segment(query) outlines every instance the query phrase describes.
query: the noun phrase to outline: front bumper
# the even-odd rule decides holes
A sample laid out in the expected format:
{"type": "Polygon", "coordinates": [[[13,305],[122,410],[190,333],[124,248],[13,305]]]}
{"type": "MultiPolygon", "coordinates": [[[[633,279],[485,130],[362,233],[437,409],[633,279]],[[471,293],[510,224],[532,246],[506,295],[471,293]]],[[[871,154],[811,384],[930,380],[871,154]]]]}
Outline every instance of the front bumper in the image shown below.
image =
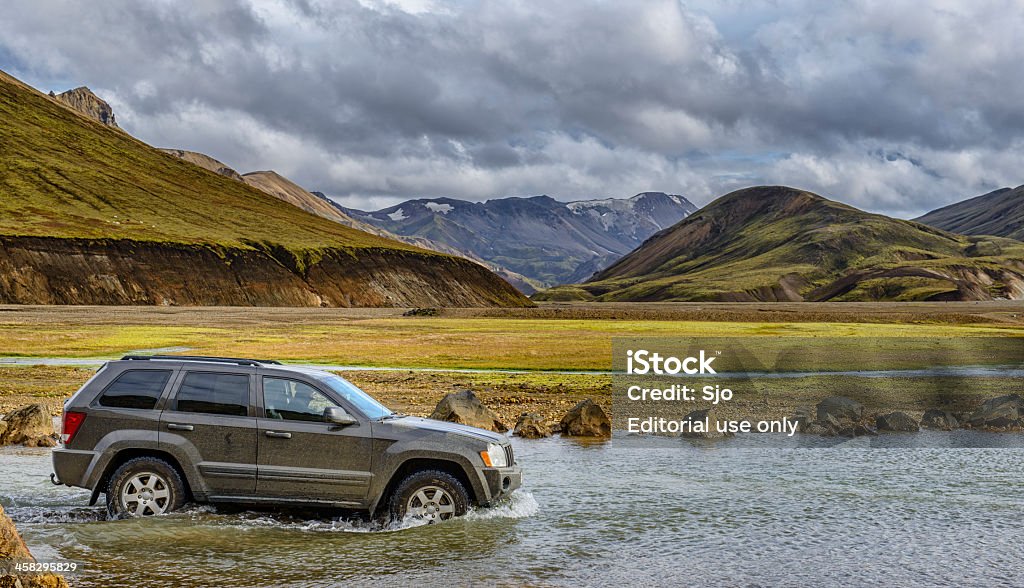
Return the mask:
{"type": "Polygon", "coordinates": [[[521,467],[517,465],[503,468],[484,468],[482,470],[488,495],[481,503],[482,506],[488,506],[508,496],[513,491],[521,486],[522,482],[522,471],[521,467]]]}

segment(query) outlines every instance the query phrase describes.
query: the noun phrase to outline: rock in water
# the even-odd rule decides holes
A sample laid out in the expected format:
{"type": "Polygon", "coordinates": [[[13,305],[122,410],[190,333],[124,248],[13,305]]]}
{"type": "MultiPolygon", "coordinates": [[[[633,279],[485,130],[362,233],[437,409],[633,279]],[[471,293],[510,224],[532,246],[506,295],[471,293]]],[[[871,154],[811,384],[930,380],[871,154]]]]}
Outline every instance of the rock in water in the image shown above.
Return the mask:
{"type": "Polygon", "coordinates": [[[7,425],[0,434],[0,445],[19,444],[30,444],[37,446],[45,443],[42,438],[50,438],[54,434],[52,417],[42,404],[32,404],[13,411],[5,416],[2,422],[7,425]]]}
{"type": "Polygon", "coordinates": [[[922,417],[921,426],[925,428],[941,430],[952,430],[958,427],[960,423],[956,417],[950,412],[938,409],[928,409],[922,417]]]}
{"type": "MultiPolygon", "coordinates": [[[[0,507],[0,560],[12,560],[35,561],[33,557],[10,518],[5,514],[2,507],[0,507]]],[[[40,573],[36,574],[14,575],[0,575],[0,587],[43,588],[67,588],[68,584],[65,579],[61,576],[50,573],[40,573]]]]}
{"type": "Polygon", "coordinates": [[[563,435],[570,436],[595,437],[611,437],[611,424],[608,417],[601,407],[589,399],[585,399],[569,410],[561,420],[560,425],[563,435]]]}
{"type": "Polygon", "coordinates": [[[440,401],[429,418],[444,421],[462,424],[502,433],[507,431],[508,427],[500,421],[498,415],[481,403],[473,391],[467,389],[454,393],[448,394],[440,401]]]}
{"type": "Polygon", "coordinates": [[[541,415],[534,413],[523,413],[519,418],[513,430],[513,435],[519,436],[524,438],[533,439],[548,437],[552,436],[552,425],[544,420],[541,415]]]}
{"type": "Polygon", "coordinates": [[[1001,428],[1021,426],[1024,422],[1024,398],[1017,394],[1010,394],[986,400],[969,418],[969,422],[972,427],[987,428],[1001,428]]]}
{"type": "MultiPolygon", "coordinates": [[[[14,523],[7,515],[0,505],[0,559],[10,560],[15,559],[26,561],[36,561],[25,542],[14,527],[14,523]]],[[[0,587],[41,588],[68,588],[68,583],[63,577],[47,573],[41,574],[10,575],[6,574],[0,575],[0,587]]]]}
{"type": "Polygon", "coordinates": [[[57,447],[57,440],[52,436],[41,436],[29,439],[23,442],[23,445],[27,447],[48,448],[57,447]]]}
{"type": "Polygon", "coordinates": [[[815,421],[816,415],[815,411],[813,408],[806,406],[800,406],[795,411],[790,420],[797,423],[798,429],[801,432],[806,432],[815,421]]]}
{"type": "Polygon", "coordinates": [[[864,408],[862,404],[849,398],[840,396],[835,396],[824,399],[816,405],[817,419],[820,422],[828,422],[830,418],[840,421],[845,421],[858,422],[863,418],[864,408]]]}
{"type": "Polygon", "coordinates": [[[861,423],[856,425],[852,429],[852,434],[846,434],[845,430],[843,433],[846,436],[877,436],[878,432],[873,428],[865,424],[861,423]]]}
{"type": "Polygon", "coordinates": [[[920,428],[916,420],[905,413],[897,411],[876,417],[876,426],[879,431],[904,432],[917,432],[920,428]]]}

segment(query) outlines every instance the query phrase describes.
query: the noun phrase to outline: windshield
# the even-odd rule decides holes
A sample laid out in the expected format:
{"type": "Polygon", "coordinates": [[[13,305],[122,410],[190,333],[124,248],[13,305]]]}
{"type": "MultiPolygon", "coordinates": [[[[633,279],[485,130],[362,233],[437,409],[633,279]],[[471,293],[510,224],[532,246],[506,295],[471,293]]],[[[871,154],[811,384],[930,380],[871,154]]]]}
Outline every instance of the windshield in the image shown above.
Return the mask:
{"type": "Polygon", "coordinates": [[[368,418],[373,419],[378,419],[392,414],[392,411],[387,408],[363,391],[342,377],[335,375],[320,377],[320,380],[326,384],[334,391],[347,401],[353,405],[368,418]]]}

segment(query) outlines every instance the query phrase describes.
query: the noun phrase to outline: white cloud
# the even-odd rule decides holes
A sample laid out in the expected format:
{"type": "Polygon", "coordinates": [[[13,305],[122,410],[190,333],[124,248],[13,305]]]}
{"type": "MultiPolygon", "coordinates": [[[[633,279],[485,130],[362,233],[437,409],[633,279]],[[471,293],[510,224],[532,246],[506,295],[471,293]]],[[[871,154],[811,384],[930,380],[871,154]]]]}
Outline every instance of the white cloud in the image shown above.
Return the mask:
{"type": "Polygon", "coordinates": [[[1024,5],[1012,0],[912,2],[865,0],[823,4],[814,0],[594,2],[393,0],[291,1],[217,0],[200,4],[115,2],[93,4],[46,0],[8,5],[0,22],[0,66],[47,90],[87,84],[110,100],[121,124],[148,143],[203,151],[243,171],[273,168],[303,185],[364,209],[423,195],[473,199],[546,193],[561,199],[627,195],[649,189],[683,193],[700,203],[733,189],[759,183],[784,183],[810,189],[876,211],[907,215],[1000,186],[1021,184],[1024,80],[1018,72],[1023,56],[1024,5]]]}

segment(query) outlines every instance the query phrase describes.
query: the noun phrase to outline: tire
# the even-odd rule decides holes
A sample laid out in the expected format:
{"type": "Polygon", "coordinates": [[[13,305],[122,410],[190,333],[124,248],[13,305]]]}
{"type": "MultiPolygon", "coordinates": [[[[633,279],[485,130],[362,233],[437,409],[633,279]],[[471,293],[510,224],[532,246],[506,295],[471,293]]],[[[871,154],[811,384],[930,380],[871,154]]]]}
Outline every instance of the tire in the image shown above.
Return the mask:
{"type": "Polygon", "coordinates": [[[401,481],[392,494],[390,501],[389,510],[392,520],[399,521],[409,516],[419,519],[425,519],[431,524],[466,514],[470,505],[469,495],[462,483],[449,473],[436,470],[422,470],[410,474],[401,481]]]}
{"type": "Polygon", "coordinates": [[[151,516],[173,512],[186,504],[186,488],[181,476],[176,468],[166,461],[155,457],[138,457],[130,460],[121,465],[110,478],[106,494],[108,516],[112,518],[127,518],[151,516]]]}

